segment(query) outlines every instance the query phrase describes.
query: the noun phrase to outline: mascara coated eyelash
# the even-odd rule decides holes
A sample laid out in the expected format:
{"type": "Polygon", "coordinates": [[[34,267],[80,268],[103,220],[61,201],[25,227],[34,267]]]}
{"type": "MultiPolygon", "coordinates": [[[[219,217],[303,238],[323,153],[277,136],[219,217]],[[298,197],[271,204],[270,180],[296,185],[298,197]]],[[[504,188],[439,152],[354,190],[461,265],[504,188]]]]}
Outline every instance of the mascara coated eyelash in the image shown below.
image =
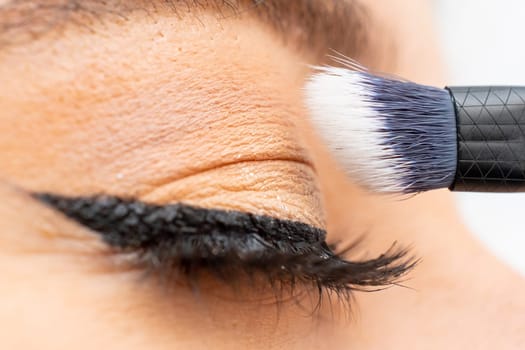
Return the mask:
{"type": "Polygon", "coordinates": [[[363,261],[348,261],[331,249],[325,241],[325,231],[300,222],[285,220],[242,212],[200,208],[180,203],[167,205],[151,204],[132,199],[126,199],[110,196],[68,197],[51,194],[34,194],[35,198],[61,212],[68,217],[99,234],[104,241],[119,251],[135,253],[139,263],[147,268],[163,273],[177,268],[190,278],[200,270],[205,269],[223,280],[234,280],[241,272],[251,275],[255,272],[262,273],[272,285],[276,281],[293,285],[301,283],[315,286],[320,291],[327,289],[348,296],[352,290],[368,290],[393,284],[416,264],[415,258],[409,257],[406,250],[393,248],[377,258],[363,261]]]}

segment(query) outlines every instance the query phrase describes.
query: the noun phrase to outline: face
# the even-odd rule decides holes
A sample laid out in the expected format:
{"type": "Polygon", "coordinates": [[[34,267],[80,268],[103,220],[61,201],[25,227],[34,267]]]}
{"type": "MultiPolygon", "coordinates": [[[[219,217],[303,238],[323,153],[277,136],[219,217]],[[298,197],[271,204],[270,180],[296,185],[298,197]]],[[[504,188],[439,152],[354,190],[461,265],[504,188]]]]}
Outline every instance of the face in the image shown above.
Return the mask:
{"type": "Polygon", "coordinates": [[[346,55],[374,70],[437,86],[444,85],[426,1],[293,1],[118,2],[54,0],[0,1],[0,262],[0,326],[5,332],[0,340],[1,348],[224,349],[293,349],[518,348],[525,343],[525,282],[485,251],[467,232],[458,219],[449,193],[438,191],[403,200],[366,193],[341,174],[312,129],[303,102],[303,86],[312,65],[335,64],[327,55],[346,55]],[[360,244],[344,250],[359,239],[360,244]]]}

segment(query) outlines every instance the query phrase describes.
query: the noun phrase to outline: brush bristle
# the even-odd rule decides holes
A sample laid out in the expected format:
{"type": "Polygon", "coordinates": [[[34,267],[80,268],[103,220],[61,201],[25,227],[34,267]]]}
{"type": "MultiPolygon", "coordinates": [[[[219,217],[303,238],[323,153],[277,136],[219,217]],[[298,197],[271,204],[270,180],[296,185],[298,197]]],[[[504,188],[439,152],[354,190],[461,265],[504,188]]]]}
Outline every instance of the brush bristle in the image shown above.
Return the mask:
{"type": "Polygon", "coordinates": [[[335,67],[318,67],[306,85],[306,102],[309,109],[312,122],[345,172],[355,181],[374,191],[383,192],[412,193],[448,187],[453,183],[456,169],[457,145],[455,114],[453,103],[447,90],[393,79],[375,76],[367,72],[335,67]]]}

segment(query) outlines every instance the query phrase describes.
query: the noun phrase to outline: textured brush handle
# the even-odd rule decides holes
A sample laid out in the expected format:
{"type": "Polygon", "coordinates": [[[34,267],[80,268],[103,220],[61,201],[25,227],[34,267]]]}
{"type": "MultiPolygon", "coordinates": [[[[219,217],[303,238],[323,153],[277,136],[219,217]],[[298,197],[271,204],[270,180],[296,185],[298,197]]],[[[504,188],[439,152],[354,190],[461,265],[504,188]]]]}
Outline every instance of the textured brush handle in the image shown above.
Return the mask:
{"type": "Polygon", "coordinates": [[[449,189],[457,191],[508,192],[525,191],[525,87],[448,87],[456,108],[458,143],[458,156],[455,182],[449,189]]]}

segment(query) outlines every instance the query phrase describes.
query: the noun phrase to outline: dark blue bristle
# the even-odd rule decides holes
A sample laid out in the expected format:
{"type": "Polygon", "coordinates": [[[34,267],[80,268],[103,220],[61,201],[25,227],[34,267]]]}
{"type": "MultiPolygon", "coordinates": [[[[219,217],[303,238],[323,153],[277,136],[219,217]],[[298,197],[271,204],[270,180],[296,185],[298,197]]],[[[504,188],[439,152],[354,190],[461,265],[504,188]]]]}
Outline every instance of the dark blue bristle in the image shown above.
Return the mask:
{"type": "Polygon", "coordinates": [[[361,73],[363,77],[363,85],[369,85],[372,100],[371,104],[379,117],[383,120],[384,130],[380,130],[384,146],[393,150],[401,159],[404,171],[402,187],[406,188],[406,192],[416,192],[449,187],[453,182],[456,170],[457,156],[457,144],[455,110],[448,91],[446,90],[405,81],[373,76],[367,73],[361,73]]]}

